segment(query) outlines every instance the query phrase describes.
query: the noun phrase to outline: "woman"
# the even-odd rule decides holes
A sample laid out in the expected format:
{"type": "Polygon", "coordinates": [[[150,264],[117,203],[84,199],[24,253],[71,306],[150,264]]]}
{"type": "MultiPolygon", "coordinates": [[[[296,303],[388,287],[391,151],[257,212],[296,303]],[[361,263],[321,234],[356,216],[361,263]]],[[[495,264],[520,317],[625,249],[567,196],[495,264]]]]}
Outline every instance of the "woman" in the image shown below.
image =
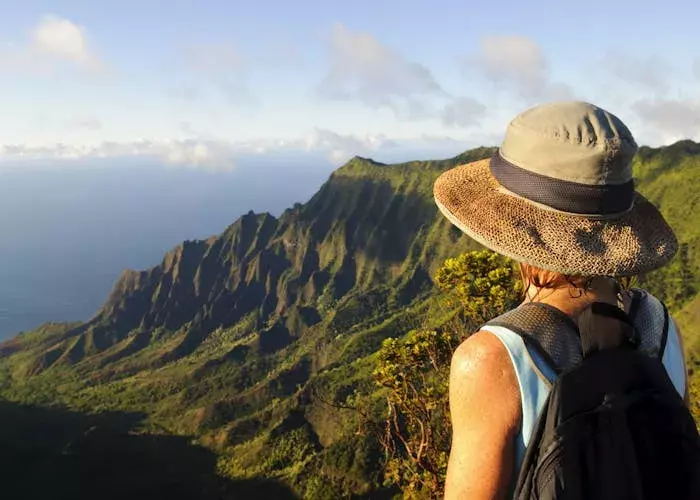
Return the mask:
{"type": "MultiPolygon", "coordinates": [[[[526,288],[525,301],[537,303],[540,315],[527,315],[523,306],[484,326],[461,345],[453,356],[450,379],[450,404],[453,434],[445,491],[446,498],[471,500],[505,498],[512,492],[535,421],[555,377],[549,362],[571,363],[569,346],[565,345],[581,311],[593,301],[603,301],[630,308],[630,292],[620,292],[629,277],[661,267],[671,259],[677,250],[677,239],[656,208],[634,190],[631,161],[638,147],[628,129],[617,117],[593,105],[581,102],[562,102],[538,106],[517,116],[509,125],[502,145],[492,158],[448,170],[435,182],[435,199],[442,213],[458,228],[484,246],[520,262],[526,288]],[[516,329],[548,328],[555,331],[551,345],[546,346],[547,361],[538,353],[529,351],[516,329]]],[[[676,389],[687,398],[686,372],[678,326],[671,322],[664,343],[665,307],[649,294],[639,291],[632,317],[642,336],[641,350],[660,357],[676,389]]]]}

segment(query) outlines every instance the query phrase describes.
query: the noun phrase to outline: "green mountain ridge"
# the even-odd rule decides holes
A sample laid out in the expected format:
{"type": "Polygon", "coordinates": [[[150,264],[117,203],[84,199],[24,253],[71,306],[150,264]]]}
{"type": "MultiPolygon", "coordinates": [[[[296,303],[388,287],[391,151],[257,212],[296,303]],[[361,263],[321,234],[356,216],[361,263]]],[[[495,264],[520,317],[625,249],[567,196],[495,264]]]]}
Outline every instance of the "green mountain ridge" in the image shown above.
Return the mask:
{"type": "MultiPolygon", "coordinates": [[[[480,247],[440,217],[431,197],[434,179],[449,167],[490,156],[495,148],[477,148],[448,160],[411,162],[389,165],[357,156],[337,170],[307,203],[294,205],[279,217],[248,212],[219,235],[203,240],[184,242],[166,254],[160,265],[144,271],[125,270],[100,311],[88,323],[66,325],[50,324],[0,343],[0,396],[13,403],[63,407],[82,412],[137,412],[144,417],[132,432],[189,435],[217,454],[217,473],[231,478],[276,478],[307,499],[381,493],[378,467],[380,457],[374,445],[357,432],[357,415],[341,407],[355,392],[374,393],[371,377],[375,353],[385,338],[401,336],[412,328],[444,322],[454,311],[436,309],[431,275],[446,258],[480,247]]],[[[634,164],[640,190],[660,208],[679,235],[681,250],[670,266],[641,280],[677,312],[691,347],[700,334],[693,321],[700,284],[700,229],[692,216],[699,204],[700,146],[690,140],[659,148],[641,148],[634,164]]]]}
{"type": "Polygon", "coordinates": [[[252,313],[259,328],[272,318],[308,326],[321,319],[319,310],[353,292],[366,291],[379,286],[394,288],[393,298],[403,305],[430,286],[430,272],[439,261],[452,254],[438,245],[446,239],[465,249],[471,245],[444,221],[436,218],[430,197],[431,182],[441,171],[462,161],[463,157],[443,162],[412,163],[392,166],[357,157],[337,171],[310,201],[287,211],[278,219],[269,214],[246,213],[220,235],[205,240],[185,242],[166,254],[160,265],[145,271],[125,270],[102,308],[93,319],[56,337],[31,372],[37,373],[56,364],[72,365],[109,350],[114,356],[100,359],[103,364],[120,360],[118,345],[128,340],[126,356],[147,346],[142,333],[163,329],[175,332],[185,327],[188,333],[163,358],[164,363],[191,353],[213,328],[231,326],[252,313]]]}

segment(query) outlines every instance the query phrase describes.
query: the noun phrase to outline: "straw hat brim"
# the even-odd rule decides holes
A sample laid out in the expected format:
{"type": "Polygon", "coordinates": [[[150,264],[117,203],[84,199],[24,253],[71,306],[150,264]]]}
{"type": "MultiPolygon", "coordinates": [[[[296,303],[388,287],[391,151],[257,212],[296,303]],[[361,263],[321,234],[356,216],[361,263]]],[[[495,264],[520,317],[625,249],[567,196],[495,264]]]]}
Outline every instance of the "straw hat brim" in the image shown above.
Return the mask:
{"type": "Polygon", "coordinates": [[[571,275],[585,275],[632,276],[658,268],[667,263],[677,251],[678,244],[675,235],[655,206],[637,192],[632,210],[612,218],[598,219],[562,212],[537,204],[506,191],[490,173],[489,160],[485,159],[453,168],[440,175],[434,186],[434,196],[440,210],[452,223],[467,235],[488,248],[513,259],[545,269],[571,275]]]}

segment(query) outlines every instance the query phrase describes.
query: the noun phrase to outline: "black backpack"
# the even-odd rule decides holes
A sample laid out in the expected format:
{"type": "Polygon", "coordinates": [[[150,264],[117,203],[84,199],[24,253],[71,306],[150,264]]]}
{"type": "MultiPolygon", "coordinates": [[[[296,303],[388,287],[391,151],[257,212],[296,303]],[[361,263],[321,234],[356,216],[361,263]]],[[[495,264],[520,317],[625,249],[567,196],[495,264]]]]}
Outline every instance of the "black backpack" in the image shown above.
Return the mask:
{"type": "MultiPolygon", "coordinates": [[[[526,451],[514,494],[516,500],[543,500],[548,499],[589,500],[681,500],[700,499],[700,437],[690,412],[674,387],[659,357],[653,357],[639,351],[640,336],[627,315],[616,306],[595,302],[580,317],[576,335],[569,338],[568,346],[545,332],[518,331],[531,349],[535,349],[559,374],[540,414],[526,451]],[[559,349],[559,355],[578,348],[579,360],[564,370],[555,367],[551,349],[559,349]]],[[[499,324],[512,328],[513,324],[506,320],[499,324]]],[[[668,316],[666,312],[665,336],[668,328],[668,316]]]]}

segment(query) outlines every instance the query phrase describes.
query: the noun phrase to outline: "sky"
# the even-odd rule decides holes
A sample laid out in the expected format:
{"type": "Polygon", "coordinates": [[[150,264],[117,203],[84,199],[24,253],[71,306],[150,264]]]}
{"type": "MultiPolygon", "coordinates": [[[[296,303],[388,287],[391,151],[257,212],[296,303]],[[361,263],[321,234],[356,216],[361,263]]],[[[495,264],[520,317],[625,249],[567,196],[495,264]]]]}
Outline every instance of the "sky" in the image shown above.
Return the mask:
{"type": "Polygon", "coordinates": [[[574,99],[590,101],[618,115],[630,127],[640,144],[661,145],[685,138],[700,139],[700,36],[696,28],[700,4],[692,1],[638,2],[627,1],[550,2],[502,0],[498,2],[379,0],[254,0],[125,0],[1,1],[0,39],[0,164],[59,160],[58,167],[93,158],[154,158],[170,165],[218,170],[234,168],[241,157],[309,152],[339,163],[356,154],[381,158],[421,151],[444,157],[479,145],[497,145],[510,118],[531,106],[551,100],[574,99]]]}
{"type": "Polygon", "coordinates": [[[97,310],[124,267],[142,269],[157,264],[165,251],[184,240],[217,234],[247,210],[277,214],[297,201],[306,201],[338,166],[356,154],[385,162],[446,158],[480,145],[498,145],[509,121],[521,111],[540,103],[571,98],[592,102],[619,116],[631,128],[639,144],[656,146],[687,138],[700,140],[700,35],[695,35],[700,3],[688,1],[643,2],[590,0],[586,3],[529,1],[471,2],[452,0],[245,0],[54,0],[0,0],[0,338],[49,320],[85,320],[97,310]]]}

